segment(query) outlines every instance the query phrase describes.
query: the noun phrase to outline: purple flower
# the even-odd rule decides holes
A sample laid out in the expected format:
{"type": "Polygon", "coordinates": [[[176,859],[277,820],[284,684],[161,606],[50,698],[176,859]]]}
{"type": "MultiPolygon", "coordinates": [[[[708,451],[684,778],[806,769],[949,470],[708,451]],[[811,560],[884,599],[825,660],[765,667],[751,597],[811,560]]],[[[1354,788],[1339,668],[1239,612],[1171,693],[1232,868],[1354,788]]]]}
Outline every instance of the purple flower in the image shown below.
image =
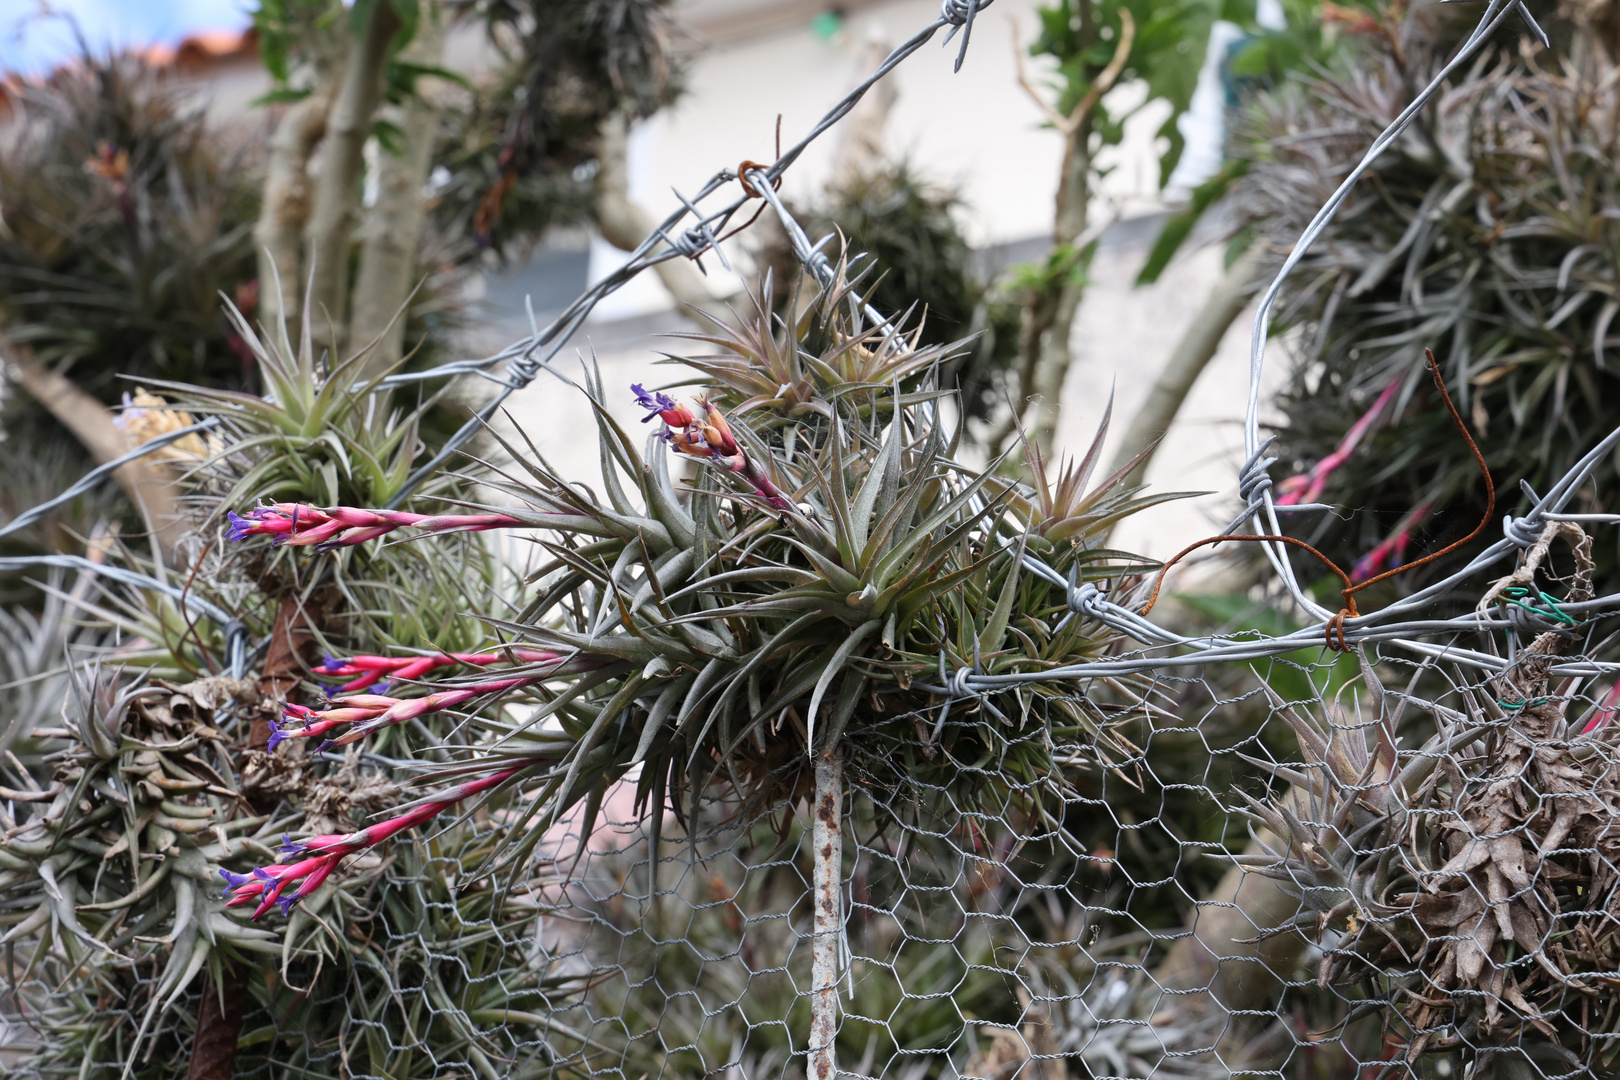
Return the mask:
{"type": "Polygon", "coordinates": [[[231,541],[243,541],[250,535],[255,522],[237,514],[233,511],[229,511],[228,516],[230,527],[227,538],[231,541]]]}
{"type": "MultiPolygon", "coordinates": [[[[283,859],[306,853],[308,849],[305,845],[291,840],[289,833],[283,833],[282,842],[277,849],[283,859]]],[[[247,880],[244,876],[243,881],[247,880]]]]}
{"type": "Polygon", "coordinates": [[[654,415],[661,411],[661,404],[645,390],[642,384],[631,384],[631,390],[638,406],[650,411],[651,415],[644,418],[643,422],[651,420],[654,415]]]}
{"type": "Polygon", "coordinates": [[[226,898],[229,899],[230,893],[236,888],[253,880],[250,875],[236,874],[228,870],[221,868],[219,872],[226,883],[226,898]]]}
{"type": "Polygon", "coordinates": [[[632,384],[631,389],[639,406],[648,410],[648,415],[641,420],[644,424],[655,418],[662,418],[665,423],[678,428],[685,427],[693,422],[693,417],[690,411],[662,392],[649,394],[641,384],[632,384]]]}

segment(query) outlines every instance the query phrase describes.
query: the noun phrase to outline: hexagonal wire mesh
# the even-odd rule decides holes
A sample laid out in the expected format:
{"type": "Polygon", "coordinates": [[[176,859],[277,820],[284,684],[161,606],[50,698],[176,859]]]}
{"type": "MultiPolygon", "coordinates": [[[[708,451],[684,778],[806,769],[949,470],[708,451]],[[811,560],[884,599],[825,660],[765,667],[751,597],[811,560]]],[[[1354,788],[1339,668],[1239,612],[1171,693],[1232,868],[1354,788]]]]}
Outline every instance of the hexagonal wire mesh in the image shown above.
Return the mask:
{"type": "MultiPolygon", "coordinates": [[[[1064,581],[1032,556],[1024,565],[1066,589],[1070,608],[1145,643],[1140,650],[1030,676],[940,670],[940,709],[915,716],[920,746],[950,767],[930,775],[995,778],[990,799],[879,768],[886,748],[783,772],[784,797],[761,814],[718,787],[681,815],[637,812],[633,776],[611,791],[588,831],[578,815],[552,828],[518,882],[477,876],[491,841],[521,821],[486,811],[349,869],[364,898],[335,932],[312,904],[285,931],[329,934],[328,947],[282,954],[280,971],[251,984],[239,1071],[245,1076],[804,1076],[1041,1078],[1125,1076],[1601,1076],[1613,1072],[1620,1008],[1608,992],[1620,976],[1615,695],[1594,685],[1618,666],[1598,661],[1597,621],[1620,597],[1592,598],[1587,534],[1620,518],[1561,513],[1617,431],[1465,570],[1375,614],[1351,617],[1324,609],[1298,584],[1279,544],[1265,544],[1280,581],[1316,625],[1285,635],[1180,637],[1148,621],[1130,602],[1064,581]],[[1056,729],[1008,722],[1000,744],[953,740],[992,694],[1034,682],[1061,686],[1079,708],[1109,710],[1110,750],[1086,739],[1049,747],[1050,773],[1029,773],[1014,748],[1056,729]],[[1500,577],[1468,616],[1436,618],[1436,603],[1494,565],[1500,577]]],[[[8,1030],[31,1075],[81,1074],[98,1055],[81,1038],[110,1032],[133,1075],[173,1075],[203,1003],[195,986],[159,1011],[164,976],[151,958],[89,969],[67,898],[47,890],[50,930],[61,947],[18,965],[16,945],[44,923],[5,936],[8,1030]]],[[[433,377],[508,362],[507,394],[533,380],[600,297],[655,261],[710,249],[742,201],[669,238],[688,208],[670,217],[624,269],[550,326],[488,360],[445,366],[433,377]]],[[[968,27],[979,4],[948,4],[940,20],[902,47],[798,146],[752,178],[816,277],[832,273],[768,184],[869,86],[943,26],[968,27]]],[[[1243,493],[1258,533],[1278,532],[1257,420],[1258,371],[1270,306],[1292,259],[1264,298],[1256,329],[1243,493]]],[[[1370,152],[1370,161],[1503,20],[1523,5],[1492,0],[1474,35],[1370,152]]],[[[1296,247],[1296,260],[1358,177],[1358,168],[1296,247]]]]}

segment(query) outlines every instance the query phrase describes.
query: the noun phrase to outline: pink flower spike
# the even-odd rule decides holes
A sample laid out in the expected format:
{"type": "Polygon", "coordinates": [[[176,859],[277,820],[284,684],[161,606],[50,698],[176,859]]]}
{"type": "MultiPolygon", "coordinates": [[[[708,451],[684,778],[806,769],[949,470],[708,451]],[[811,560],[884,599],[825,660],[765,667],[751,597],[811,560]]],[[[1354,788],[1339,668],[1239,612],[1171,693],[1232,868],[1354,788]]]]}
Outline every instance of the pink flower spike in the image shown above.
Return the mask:
{"type": "Polygon", "coordinates": [[[703,396],[695,401],[695,413],[661,394],[649,395],[638,384],[631,386],[640,405],[650,411],[645,420],[661,417],[667,426],[662,436],[676,452],[695,457],[708,458],[741,476],[768,505],[779,511],[791,512],[795,509],[738,443],[723,413],[703,396]]]}
{"type": "Polygon", "coordinates": [[[392,674],[391,679],[408,681],[418,679],[436,667],[453,665],[454,661],[449,659],[437,657],[422,657],[413,659],[397,668],[392,674]]]}
{"type": "Polygon", "coordinates": [[[631,384],[631,389],[639,406],[649,411],[641,422],[645,423],[655,418],[660,418],[672,427],[685,427],[693,422],[693,416],[689,410],[661,392],[648,393],[641,384],[631,384]]]}
{"type": "MultiPolygon", "coordinates": [[[[301,721],[304,727],[295,731],[278,729],[277,743],[287,739],[322,737],[340,727],[352,725],[348,731],[320,747],[348,745],[383,727],[407,721],[452,707],[474,699],[543,681],[562,669],[562,664],[544,674],[497,679],[414,698],[395,698],[381,695],[357,694],[334,698],[326,709],[318,710],[288,703],[283,706],[286,717],[301,721]]],[[[599,666],[599,660],[580,658],[569,663],[576,670],[599,666]]]]}
{"type": "Polygon", "coordinates": [[[517,649],[507,653],[440,653],[423,656],[413,655],[394,657],[359,655],[345,659],[329,657],[314,670],[316,678],[351,679],[338,689],[340,693],[352,693],[373,685],[385,678],[411,680],[438,668],[457,665],[486,666],[503,662],[540,663],[561,659],[557,653],[517,649]]]}
{"type": "Polygon", "coordinates": [[[305,897],[317,890],[336,869],[341,859],[335,856],[323,860],[321,865],[304,880],[293,894],[278,901],[284,918],[290,916],[292,906],[305,897]]]}
{"type": "Polygon", "coordinates": [[[522,526],[526,523],[506,514],[423,515],[400,511],[374,510],[342,506],[323,509],[303,504],[280,503],[254,509],[246,515],[228,514],[230,524],[229,539],[242,540],[254,535],[271,535],[275,542],[295,546],[311,546],[321,550],[361,543],[381,537],[401,528],[419,529],[425,532],[458,532],[522,526]]]}
{"type": "Polygon", "coordinates": [[[1620,679],[1606,693],[1592,717],[1582,729],[1581,735],[1590,734],[1608,725],[1613,719],[1616,711],[1620,711],[1620,679]]]}
{"type": "Polygon", "coordinates": [[[1351,576],[1352,583],[1359,583],[1376,576],[1388,565],[1393,568],[1404,565],[1406,552],[1416,527],[1428,513],[1430,503],[1422,503],[1406,516],[1397,530],[1356,563],[1352,569],[1351,576]]]}
{"type": "Polygon", "coordinates": [[[405,829],[430,820],[446,809],[472,796],[497,786],[528,767],[520,764],[456,786],[444,792],[424,800],[401,815],[368,827],[346,839],[350,842],[358,841],[365,847],[374,846],[405,829]]]}
{"type": "Polygon", "coordinates": [[[1314,465],[1305,474],[1296,474],[1280,481],[1276,488],[1282,494],[1274,500],[1279,507],[1315,503],[1321,496],[1329,479],[1349,458],[1361,440],[1395,395],[1404,380],[1404,374],[1397,374],[1386,386],[1372,405],[1352,426],[1333,451],[1314,465]]]}
{"type": "Polygon", "coordinates": [[[318,889],[329,878],[344,857],[371,848],[409,828],[423,824],[467,798],[493,788],[530,767],[526,764],[506,768],[458,785],[421,801],[393,818],[350,834],[324,834],[296,841],[284,837],[282,850],[287,856],[308,855],[297,862],[256,867],[248,875],[219,870],[227,885],[227,907],[243,906],[258,901],[252,917],[256,920],[278,905],[284,916],[290,914],[292,906],[318,889]],[[287,893],[288,887],[296,883],[298,887],[287,893]]]}

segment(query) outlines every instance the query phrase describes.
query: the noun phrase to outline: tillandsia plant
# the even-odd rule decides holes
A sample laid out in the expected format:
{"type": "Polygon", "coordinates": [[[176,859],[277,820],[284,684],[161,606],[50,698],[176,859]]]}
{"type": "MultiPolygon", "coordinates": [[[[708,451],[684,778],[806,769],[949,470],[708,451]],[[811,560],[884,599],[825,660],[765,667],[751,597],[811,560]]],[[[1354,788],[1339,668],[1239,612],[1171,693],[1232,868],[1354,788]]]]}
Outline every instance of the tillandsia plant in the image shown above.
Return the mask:
{"type": "MultiPolygon", "coordinates": [[[[298,908],[268,934],[232,917],[219,877],[273,861],[285,833],[332,837],[378,825],[365,817],[410,799],[398,776],[461,741],[448,714],[428,712],[371,735],[366,747],[312,755],[300,744],[266,752],[285,699],[306,700],[299,680],[312,676],[380,694],[436,668],[538,662],[538,651],[500,647],[479,617],[511,616],[522,585],[521,562],[504,560],[480,537],[424,529],[423,515],[398,511],[417,543],[354,545],[311,562],[297,546],[250,550],[225,540],[241,482],[274,499],[388,500],[422,449],[412,410],[390,409],[349,364],[315,364],[308,348],[291,357],[251,336],[275,401],[194,386],[160,387],[223,423],[176,465],[198,523],[216,536],[186,545],[194,566],[183,576],[107,538],[92,536],[91,559],[132,585],[46,579],[44,608],[0,618],[5,683],[0,723],[11,834],[0,838],[0,916],[15,963],[4,975],[21,1076],[173,1077],[221,1043],[235,1050],[241,1072],[353,1070],[404,1077],[540,1055],[534,1021],[577,980],[529,966],[522,942],[533,934],[542,882],[502,894],[469,878],[507,826],[495,821],[441,822],[430,844],[404,845],[382,838],[323,885],[301,878],[298,908]],[[241,678],[227,678],[233,639],[250,643],[241,678]],[[74,670],[100,670],[72,696],[65,691],[74,670]]],[[[124,419],[131,430],[171,429],[185,414],[151,393],[138,393],[124,419]]],[[[473,484],[444,476],[428,489],[441,495],[468,494],[473,484]]],[[[269,507],[233,527],[275,527],[269,507]]]]}
{"type": "Polygon", "coordinates": [[[65,370],[77,385],[110,406],[131,386],[119,376],[172,378],[208,385],[242,386],[253,377],[217,301],[222,290],[246,303],[255,295],[251,226],[257,203],[254,185],[257,160],[251,145],[215,128],[181,85],[138,55],[88,56],[59,69],[39,86],[14,85],[16,124],[0,154],[0,317],[11,340],[30,346],[38,362],[65,370]]]}
{"type": "MultiPolygon", "coordinates": [[[[505,444],[512,464],[487,473],[508,503],[441,518],[396,517],[352,507],[265,506],[236,526],[245,543],[282,547],[355,544],[316,558],[338,558],[381,542],[384,533],[497,527],[533,529],[548,556],[510,616],[484,620],[512,644],[434,667],[456,673],[419,690],[357,686],[316,707],[289,703],[277,734],[277,756],[317,741],[361,745],[431,716],[458,723],[464,748],[437,773],[453,783],[364,830],[290,839],[287,859],[229,871],[232,903],[265,915],[281,902],[297,917],[302,899],[344,878],[343,862],[440,813],[494,814],[504,828],[486,869],[523,877],[553,827],[566,820],[584,850],[616,785],[625,785],[656,849],[667,807],[682,830],[717,791],[749,816],[814,804],[811,1052],[830,1055],[845,771],[866,796],[928,790],[932,799],[1061,828],[1053,799],[1067,789],[1065,774],[1136,753],[1116,728],[1144,706],[1127,679],[1079,693],[1040,684],[960,699],[955,672],[1038,672],[1118,648],[1119,634],[1071,608],[1063,580],[1128,582],[1144,564],[1096,546],[1110,521],[1155,502],[1112,477],[1087,490],[1100,447],[1051,483],[1037,454],[1035,490],[956,462],[928,370],[952,350],[920,348],[893,328],[865,329],[862,296],[841,280],[804,320],[758,323],[725,340],[726,358],[695,362],[715,375],[691,399],[638,385],[618,391],[646,409],[646,445],[612,418],[599,374],[588,369],[580,388],[596,419],[603,468],[597,492],[558,474],[532,450],[505,444]],[[1033,552],[1059,573],[1057,585],[1024,567],[1033,552]],[[678,486],[671,459],[692,463],[694,478],[678,486]]],[[[419,657],[338,658],[321,666],[337,681],[404,669],[419,657]]]]}
{"type": "MultiPolygon", "coordinates": [[[[1543,489],[1615,427],[1616,253],[1620,228],[1613,177],[1620,148],[1613,119],[1620,107],[1616,43],[1605,4],[1561,4],[1548,23],[1555,49],[1522,64],[1516,36],[1452,80],[1438,103],[1385,151],[1293,275],[1279,302],[1285,319],[1299,326],[1276,450],[1297,472],[1311,474],[1316,500],[1357,510],[1348,528],[1333,514],[1289,515],[1290,530],[1347,567],[1368,552],[1436,547],[1475,521],[1486,495],[1466,448],[1453,438],[1443,404],[1423,389],[1422,349],[1445,343],[1446,377],[1492,471],[1543,489]]],[[[1436,5],[1390,5],[1341,19],[1345,54],[1322,74],[1262,93],[1251,108],[1238,148],[1252,163],[1237,191],[1238,216],[1276,261],[1382,129],[1442,65],[1469,20],[1436,5]]],[[[1467,562],[1483,540],[1395,584],[1413,590],[1467,562]]],[[[1599,594],[1612,591],[1614,551],[1603,544],[1596,553],[1599,594]]],[[[1607,491],[1613,464],[1604,463],[1593,491],[1607,491]]]]}
{"type": "Polygon", "coordinates": [[[1479,609],[1518,610],[1535,635],[1500,676],[1470,680],[1459,671],[1438,701],[1413,693],[1426,669],[1420,666],[1405,694],[1386,690],[1367,656],[1354,706],[1329,703],[1320,716],[1272,697],[1277,711],[1293,729],[1303,761],[1295,766],[1257,762],[1288,788],[1279,798],[1250,801],[1265,851],[1239,858],[1299,892],[1300,915],[1269,933],[1312,933],[1323,946],[1317,982],[1353,997],[1358,986],[1404,1021],[1400,1050],[1409,1063],[1427,1052],[1455,1054],[1471,1076],[1610,1074],[1620,1016],[1606,994],[1619,950],[1620,879],[1616,875],[1616,734],[1601,703],[1582,706],[1576,680],[1550,673],[1560,654],[1581,638],[1578,620],[1561,607],[1592,598],[1592,544],[1579,525],[1551,522],[1514,572],[1486,590],[1479,609]],[[1433,732],[1419,745],[1403,747],[1397,734],[1407,713],[1427,713],[1433,732]],[[1549,553],[1555,545],[1569,547],[1575,570],[1554,580],[1549,553]]]}
{"type": "MultiPolygon", "coordinates": [[[[228,653],[222,626],[155,589],[94,589],[88,576],[73,584],[50,580],[46,611],[3,619],[6,680],[0,743],[6,748],[6,836],[0,839],[0,918],[14,963],[5,973],[18,1076],[174,1077],[198,1051],[192,1028],[208,1027],[212,1002],[236,991],[242,1071],[350,1068],[395,1076],[428,1075],[446,1063],[523,1059],[541,1052],[533,1018],[574,992],[572,977],[532,969],[521,943],[533,932],[543,880],[502,896],[470,877],[503,829],[497,821],[442,823],[430,845],[375,844],[323,887],[300,876],[299,909],[268,933],[231,918],[218,873],[270,861],[288,832],[331,838],[357,828],[374,842],[424,816],[407,809],[405,822],[366,823],[363,815],[395,806],[410,796],[367,755],[242,752],[254,729],[276,720],[261,679],[212,676],[228,653]]],[[[346,683],[387,674],[406,679],[451,663],[478,666],[535,658],[531,651],[327,659],[315,674],[346,683]]],[[[246,580],[241,563],[215,554],[197,576],[191,602],[219,606],[239,602],[246,580]]],[[[416,597],[430,607],[449,582],[465,586],[449,608],[496,613],[476,576],[418,580],[416,597]]],[[[434,748],[456,739],[435,714],[415,720],[434,748]]],[[[270,634],[273,613],[240,604],[251,638],[270,634]]],[[[129,553],[114,550],[105,557],[156,572],[129,553]]],[[[411,763],[384,757],[393,770],[411,763]]]]}

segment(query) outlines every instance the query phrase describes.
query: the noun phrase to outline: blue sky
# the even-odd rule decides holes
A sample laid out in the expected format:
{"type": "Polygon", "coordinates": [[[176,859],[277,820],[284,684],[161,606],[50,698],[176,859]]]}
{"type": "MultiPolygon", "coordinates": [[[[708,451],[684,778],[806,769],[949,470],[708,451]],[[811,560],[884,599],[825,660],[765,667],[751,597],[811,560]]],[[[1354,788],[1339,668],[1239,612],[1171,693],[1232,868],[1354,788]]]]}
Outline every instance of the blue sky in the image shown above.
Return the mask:
{"type": "Polygon", "coordinates": [[[41,15],[47,10],[73,16],[93,46],[134,46],[164,42],[172,44],[193,33],[204,30],[245,28],[254,0],[48,0],[48,6],[40,0],[0,0],[0,72],[37,75],[75,54],[77,48],[69,25],[62,19],[41,15]]]}

